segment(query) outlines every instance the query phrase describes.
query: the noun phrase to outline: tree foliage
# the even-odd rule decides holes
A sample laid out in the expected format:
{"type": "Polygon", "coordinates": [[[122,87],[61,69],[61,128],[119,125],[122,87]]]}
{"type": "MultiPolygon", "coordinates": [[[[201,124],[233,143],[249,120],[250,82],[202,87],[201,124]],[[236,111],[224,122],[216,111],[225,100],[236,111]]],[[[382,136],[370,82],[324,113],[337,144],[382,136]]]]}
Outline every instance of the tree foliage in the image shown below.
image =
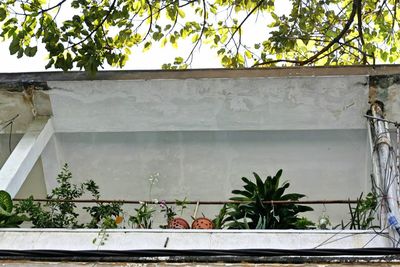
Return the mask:
{"type": "Polygon", "coordinates": [[[10,41],[9,51],[19,58],[23,56],[33,57],[37,53],[38,45],[42,43],[48,52],[48,63],[45,68],[54,67],[65,71],[75,67],[93,72],[107,63],[112,66],[123,67],[132,53],[141,53],[150,49],[155,45],[177,47],[183,39],[191,43],[191,51],[184,55],[178,50],[174,62],[164,64],[163,68],[185,68],[191,65],[193,57],[200,47],[207,46],[213,48],[223,67],[246,67],[286,65],[326,65],[399,63],[398,41],[400,36],[399,27],[399,4],[397,0],[288,0],[290,8],[285,12],[276,13],[276,6],[282,1],[268,0],[1,0],[0,5],[0,36],[10,41]],[[245,37],[250,25],[262,26],[262,31],[258,32],[256,38],[245,37]]]}

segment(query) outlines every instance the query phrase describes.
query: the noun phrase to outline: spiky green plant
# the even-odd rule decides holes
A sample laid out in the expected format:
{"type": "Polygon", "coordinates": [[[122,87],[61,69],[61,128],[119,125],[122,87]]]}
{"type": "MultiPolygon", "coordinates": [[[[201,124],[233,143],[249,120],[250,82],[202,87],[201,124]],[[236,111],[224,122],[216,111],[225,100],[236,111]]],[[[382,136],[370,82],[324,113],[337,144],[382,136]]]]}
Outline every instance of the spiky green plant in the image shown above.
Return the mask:
{"type": "Polygon", "coordinates": [[[280,185],[280,180],[283,170],[279,170],[274,177],[268,176],[263,183],[259,175],[254,172],[255,182],[250,181],[247,177],[241,178],[244,183],[243,190],[233,190],[232,193],[236,196],[229,199],[235,201],[239,201],[242,203],[230,203],[227,207],[226,217],[221,222],[224,228],[237,229],[304,229],[313,222],[305,223],[304,218],[298,217],[298,214],[303,212],[312,211],[313,209],[307,206],[294,204],[276,205],[263,202],[268,201],[298,201],[306,195],[295,193],[283,194],[290,185],[287,181],[280,185]]]}

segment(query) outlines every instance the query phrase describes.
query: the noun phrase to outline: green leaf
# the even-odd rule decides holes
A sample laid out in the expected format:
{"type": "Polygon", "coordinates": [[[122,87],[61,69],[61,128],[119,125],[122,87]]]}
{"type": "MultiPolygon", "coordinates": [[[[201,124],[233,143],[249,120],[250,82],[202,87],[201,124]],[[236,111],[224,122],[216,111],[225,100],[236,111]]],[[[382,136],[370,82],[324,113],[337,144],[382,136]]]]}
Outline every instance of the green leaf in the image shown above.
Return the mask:
{"type": "Polygon", "coordinates": [[[0,8],[0,21],[2,21],[6,19],[7,15],[7,13],[5,9],[1,7],[0,8]]]}
{"type": "Polygon", "coordinates": [[[13,203],[11,197],[9,193],[3,190],[0,190],[0,214],[9,216],[13,209],[13,203]]]}
{"type": "Polygon", "coordinates": [[[151,47],[152,43],[150,42],[146,42],[144,45],[143,52],[144,52],[148,51],[151,47]]]}
{"type": "Polygon", "coordinates": [[[12,55],[16,53],[20,50],[20,46],[19,39],[16,37],[14,37],[11,42],[9,48],[10,54],[12,55]]]}
{"type": "Polygon", "coordinates": [[[178,13],[181,18],[185,18],[185,13],[182,9],[178,8],[178,13]]]}
{"type": "Polygon", "coordinates": [[[47,69],[53,66],[54,62],[55,62],[54,59],[50,59],[48,63],[46,64],[45,68],[47,69]]]}
{"type": "Polygon", "coordinates": [[[31,57],[35,56],[37,52],[37,46],[31,47],[30,48],[29,46],[25,48],[24,52],[26,56],[31,57]]]}
{"type": "Polygon", "coordinates": [[[233,189],[232,194],[242,195],[248,198],[251,198],[252,197],[252,193],[248,192],[250,191],[238,190],[234,190],[233,189]]]}
{"type": "Polygon", "coordinates": [[[17,58],[21,58],[22,57],[24,53],[24,49],[22,47],[18,50],[17,57],[17,58]]]}
{"type": "Polygon", "coordinates": [[[250,51],[248,50],[247,50],[243,53],[245,53],[246,58],[251,59],[252,57],[252,55],[250,51]]]}

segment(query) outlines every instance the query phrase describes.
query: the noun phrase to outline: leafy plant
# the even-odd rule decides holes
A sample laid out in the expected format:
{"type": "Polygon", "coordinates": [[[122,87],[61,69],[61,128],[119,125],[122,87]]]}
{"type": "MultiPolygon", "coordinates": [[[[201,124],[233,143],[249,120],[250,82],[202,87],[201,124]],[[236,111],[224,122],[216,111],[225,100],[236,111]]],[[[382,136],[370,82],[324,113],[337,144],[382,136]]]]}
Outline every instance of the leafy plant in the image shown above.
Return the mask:
{"type": "Polygon", "coordinates": [[[109,235],[107,231],[107,229],[110,229],[117,228],[118,224],[122,222],[122,217],[120,216],[116,216],[114,220],[114,218],[110,216],[107,216],[102,219],[101,228],[101,229],[98,233],[97,237],[92,240],[93,245],[94,244],[97,244],[97,247],[105,245],[105,243],[108,239],[109,235]]]}
{"type": "Polygon", "coordinates": [[[332,226],[330,221],[329,216],[324,213],[319,217],[318,221],[317,228],[322,230],[326,230],[330,227],[331,228],[332,226]]]}
{"type": "Polygon", "coordinates": [[[164,213],[164,217],[166,218],[167,224],[165,225],[160,225],[160,228],[167,228],[168,226],[168,222],[170,221],[177,215],[175,211],[172,207],[173,206],[168,206],[164,200],[162,201],[160,201],[161,212],[164,213]]]}
{"type": "Polygon", "coordinates": [[[11,197],[9,193],[3,190],[0,190],[0,228],[17,227],[23,222],[28,220],[27,216],[22,215],[22,216],[16,213],[13,213],[13,207],[14,209],[13,203],[11,197]]]}
{"type": "Polygon", "coordinates": [[[284,194],[285,190],[289,187],[290,183],[286,182],[279,186],[282,170],[279,170],[274,177],[268,176],[263,182],[257,173],[253,173],[256,181],[252,182],[248,178],[244,177],[242,179],[245,185],[243,186],[244,190],[233,190],[232,193],[239,196],[231,197],[230,200],[242,202],[240,203],[229,203],[226,207],[226,217],[217,219],[222,223],[224,228],[239,229],[288,229],[292,228],[296,229],[305,228],[310,224],[310,222],[298,217],[298,214],[303,212],[312,211],[313,209],[307,206],[294,204],[276,205],[264,203],[264,201],[297,201],[306,195],[296,193],[284,194]]]}
{"type": "Polygon", "coordinates": [[[176,199],[175,202],[176,200],[176,205],[177,209],[179,208],[180,217],[181,216],[183,215],[183,211],[187,208],[188,202],[186,197],[182,200],[180,200],[176,199]]]}
{"type": "Polygon", "coordinates": [[[16,210],[20,213],[27,214],[33,225],[38,228],[81,228],[85,226],[92,228],[117,228],[117,220],[120,220],[119,216],[122,212],[122,204],[118,203],[105,204],[98,202],[93,206],[84,208],[92,217],[91,221],[87,224],[79,223],[78,219],[79,215],[76,210],[76,205],[74,200],[79,199],[86,191],[90,193],[95,200],[100,200],[100,195],[99,188],[93,180],[88,181],[78,185],[71,183],[72,175],[66,163],[57,177],[58,186],[53,189],[47,197],[48,201],[43,204],[34,201],[32,196],[16,205],[16,210]]]}
{"type": "Polygon", "coordinates": [[[145,202],[142,202],[140,206],[140,207],[135,209],[136,214],[132,216],[129,217],[129,222],[133,223],[132,224],[132,227],[136,228],[147,229],[151,229],[152,227],[152,217],[155,210],[152,206],[145,202]]]}
{"type": "Polygon", "coordinates": [[[365,198],[363,198],[363,192],[358,199],[355,207],[352,207],[349,203],[349,210],[351,218],[348,224],[350,229],[355,229],[360,230],[372,228],[376,227],[372,223],[375,218],[374,214],[375,214],[378,204],[377,197],[375,193],[369,192],[365,198]]]}
{"type": "Polygon", "coordinates": [[[42,228],[75,228],[82,227],[82,224],[78,224],[78,214],[75,210],[77,205],[72,201],[82,196],[84,190],[83,185],[78,186],[69,182],[72,178],[72,174],[69,170],[66,163],[57,177],[58,186],[52,190],[51,194],[47,196],[48,201],[43,205],[40,203],[35,202],[32,196],[29,198],[20,202],[17,208],[18,212],[27,214],[35,227],[42,228]]]}
{"type": "Polygon", "coordinates": [[[215,229],[222,229],[224,224],[226,220],[228,209],[228,204],[224,204],[222,208],[220,209],[219,213],[213,220],[213,224],[215,229]]]}
{"type": "MultiPolygon", "coordinates": [[[[89,228],[117,228],[118,222],[123,218],[119,215],[123,213],[122,207],[122,203],[117,203],[115,202],[106,204],[102,202],[96,202],[95,206],[86,207],[82,208],[87,211],[91,216],[91,220],[86,226],[89,228]]],[[[92,196],[95,200],[100,200],[100,194],[98,185],[92,180],[84,183],[86,190],[90,192],[92,196]]]]}

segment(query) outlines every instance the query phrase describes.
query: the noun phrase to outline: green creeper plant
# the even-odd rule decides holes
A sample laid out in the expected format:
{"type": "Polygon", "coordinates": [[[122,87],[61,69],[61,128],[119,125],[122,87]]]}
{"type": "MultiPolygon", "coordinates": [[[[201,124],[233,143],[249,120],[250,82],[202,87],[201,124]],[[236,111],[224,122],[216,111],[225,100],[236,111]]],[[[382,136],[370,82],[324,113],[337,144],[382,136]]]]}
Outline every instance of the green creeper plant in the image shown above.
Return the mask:
{"type": "Polygon", "coordinates": [[[13,206],[14,208],[13,202],[9,193],[3,190],[0,190],[0,228],[19,227],[19,225],[23,222],[28,220],[27,216],[17,214],[19,213],[13,213],[13,206]]]}
{"type": "Polygon", "coordinates": [[[294,204],[276,205],[263,202],[266,201],[297,201],[306,195],[295,193],[284,194],[285,190],[291,185],[287,182],[280,184],[280,180],[283,170],[279,170],[274,177],[269,176],[263,181],[258,174],[254,172],[255,182],[250,181],[247,177],[241,178],[244,183],[243,190],[233,190],[232,193],[237,196],[231,197],[229,200],[241,202],[239,203],[229,203],[225,208],[226,215],[223,218],[219,217],[217,221],[223,228],[238,229],[303,229],[312,224],[309,220],[299,217],[298,214],[303,212],[312,211],[313,209],[307,206],[294,204]]]}

